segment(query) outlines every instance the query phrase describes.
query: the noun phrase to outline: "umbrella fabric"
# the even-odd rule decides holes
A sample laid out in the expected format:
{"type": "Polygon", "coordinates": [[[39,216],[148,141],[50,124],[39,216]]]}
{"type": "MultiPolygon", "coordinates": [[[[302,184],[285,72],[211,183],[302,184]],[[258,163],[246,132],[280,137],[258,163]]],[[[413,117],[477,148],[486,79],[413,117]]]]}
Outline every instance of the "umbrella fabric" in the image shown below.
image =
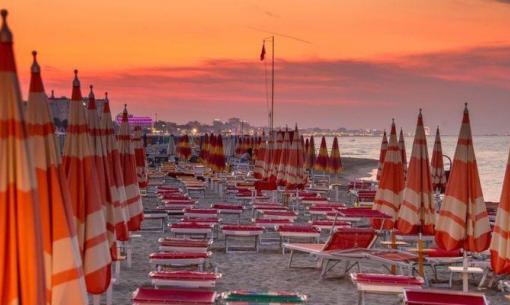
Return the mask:
{"type": "Polygon", "coordinates": [[[444,190],[446,183],[446,178],[443,161],[443,157],[441,141],[440,136],[439,127],[437,127],[435,139],[432,156],[431,165],[432,178],[433,188],[435,190],[439,189],[440,190],[444,190]]]}
{"type": "Polygon", "coordinates": [[[55,128],[51,115],[40,72],[40,67],[36,59],[36,52],[33,51],[34,60],[31,70],[31,75],[26,113],[26,123],[31,151],[39,151],[34,156],[34,163],[37,179],[42,229],[42,240],[44,248],[46,280],[48,301],[53,305],[76,304],[88,304],[85,282],[83,275],[82,263],[75,228],[70,199],[69,189],[61,163],[61,157],[54,134],[55,128]]]}
{"type": "Polygon", "coordinates": [[[316,152],[315,147],[314,138],[312,135],[310,138],[308,147],[307,152],[306,165],[306,169],[311,170],[315,167],[314,166],[316,159],[316,152]]]}
{"type": "Polygon", "coordinates": [[[328,164],[328,172],[336,175],[340,173],[342,169],[342,165],[341,160],[339,147],[338,140],[338,139],[335,135],[333,142],[332,148],[328,164]]]}
{"type": "Polygon", "coordinates": [[[184,160],[189,160],[189,159],[191,156],[191,148],[189,139],[188,135],[185,135],[180,138],[180,148],[178,154],[179,152],[179,158],[181,158],[184,160]]]}
{"type": "Polygon", "coordinates": [[[434,222],[435,214],[430,170],[426,137],[421,110],[420,109],[413,145],[407,178],[406,187],[404,191],[404,198],[399,211],[397,224],[398,230],[405,234],[414,234],[418,233],[429,234],[434,234],[434,222]]]}
{"type": "Polygon", "coordinates": [[[306,179],[304,165],[304,157],[303,150],[304,150],[302,142],[299,137],[299,133],[297,129],[294,132],[294,139],[298,140],[293,141],[290,148],[288,160],[285,171],[286,175],[285,180],[285,184],[287,189],[302,189],[306,183],[306,179]]]}
{"type": "Polygon", "coordinates": [[[143,208],[138,183],[138,179],[136,173],[136,163],[133,144],[131,140],[129,123],[128,122],[128,118],[127,105],[125,105],[117,139],[118,140],[120,160],[123,173],[123,179],[126,193],[128,218],[128,229],[131,231],[135,231],[140,230],[143,219],[143,208]]]}
{"type": "Polygon", "coordinates": [[[167,153],[169,156],[176,155],[176,148],[173,135],[170,135],[169,137],[169,141],[167,149],[167,153]]]}
{"type": "Polygon", "coordinates": [[[404,176],[406,179],[407,175],[408,165],[407,160],[407,156],[405,146],[405,141],[403,131],[404,130],[400,129],[399,140],[399,147],[402,157],[402,161],[404,172],[404,176]]]}
{"type": "Polygon", "coordinates": [[[223,141],[221,135],[218,135],[216,138],[215,159],[215,168],[216,172],[222,172],[224,171],[226,166],[224,152],[223,141]]]}
{"type": "MultiPolygon", "coordinates": [[[[374,200],[373,209],[381,212],[391,217],[391,220],[386,220],[384,223],[384,229],[393,229],[403,197],[403,192],[405,184],[404,180],[403,169],[400,150],[398,144],[395,124],[394,120],[392,123],[390,137],[387,150],[382,168],[382,172],[377,191],[374,200]]],[[[381,222],[377,220],[373,222],[375,228],[381,227],[381,222]]]]}
{"type": "Polygon", "coordinates": [[[490,227],[480,182],[475,154],[474,151],[470,124],[469,113],[466,105],[453,162],[451,174],[446,187],[445,196],[441,206],[438,218],[436,224],[436,232],[435,239],[438,246],[447,250],[463,249],[467,251],[478,252],[484,251],[489,247],[490,241],[490,227]]]}
{"type": "Polygon", "coordinates": [[[257,150],[257,156],[254,167],[254,177],[258,179],[263,179],[264,175],[265,160],[266,150],[266,145],[267,145],[265,141],[262,141],[257,150]]]}
{"type": "Polygon", "coordinates": [[[264,157],[264,163],[263,175],[262,179],[269,179],[271,166],[274,152],[274,142],[273,135],[269,135],[267,146],[264,157]]]}
{"type": "Polygon", "coordinates": [[[7,11],[1,10],[2,26],[0,30],[0,166],[2,170],[2,177],[0,181],[0,243],[1,247],[0,260],[0,304],[46,304],[46,292],[42,233],[41,216],[37,187],[37,179],[35,171],[23,114],[22,101],[14,57],[12,35],[6,23],[7,11]]]}
{"type": "Polygon", "coordinates": [[[106,291],[110,283],[111,275],[110,266],[111,262],[105,217],[93,147],[82,99],[80,84],[76,69],[73,84],[72,95],[69,107],[69,113],[67,133],[65,141],[62,161],[69,185],[72,206],[78,239],[81,252],[86,283],[88,292],[94,294],[100,294],[106,291]]]}
{"type": "Polygon", "coordinates": [[[89,131],[91,139],[91,145],[96,166],[97,176],[101,198],[101,200],[105,214],[109,245],[111,249],[116,250],[115,241],[116,241],[115,234],[114,206],[119,204],[119,195],[116,188],[115,189],[110,167],[106,164],[107,160],[107,152],[105,135],[100,127],[100,123],[98,115],[93,87],[91,85],[87,104],[88,113],[87,118],[89,131]]]}
{"type": "Polygon", "coordinates": [[[377,181],[380,181],[381,176],[385,159],[385,157],[388,147],[388,143],[387,138],[386,131],[384,131],[381,145],[379,161],[377,175],[377,181]]]}
{"type": "Polygon", "coordinates": [[[286,180],[286,172],[287,168],[291,145],[290,138],[290,133],[286,131],[284,134],[284,136],[281,149],[280,159],[278,163],[276,179],[277,185],[281,186],[285,186],[286,180]]]}
{"type": "Polygon", "coordinates": [[[503,186],[499,204],[496,216],[496,219],[493,232],[490,246],[491,258],[491,265],[494,272],[498,274],[506,274],[510,273],[510,154],[509,154],[503,186]]]}
{"type": "Polygon", "coordinates": [[[315,170],[321,172],[325,172],[327,171],[329,159],[328,154],[325,137],[323,136],[321,140],[320,149],[319,148],[319,153],[315,162],[314,167],[315,170]]]}
{"type": "Polygon", "coordinates": [[[118,194],[118,200],[113,196],[113,211],[116,239],[120,241],[127,241],[129,238],[129,234],[127,224],[128,220],[127,201],[126,189],[124,183],[123,172],[118,148],[116,138],[114,134],[113,122],[109,104],[108,94],[105,93],[103,112],[100,121],[100,127],[104,136],[105,145],[107,154],[106,157],[106,164],[109,168],[108,172],[111,174],[112,185],[110,186],[112,195],[118,194]]]}
{"type": "Polygon", "coordinates": [[[268,178],[269,176],[269,181],[272,182],[276,183],[277,177],[277,172],[281,156],[282,151],[283,139],[283,132],[277,132],[276,135],[276,141],[274,145],[274,150],[273,150],[271,166],[270,166],[269,171],[268,178]]]}
{"type": "Polygon", "coordinates": [[[148,179],[147,175],[146,160],[145,150],[142,141],[142,130],[140,126],[134,126],[134,132],[132,140],[133,142],[136,161],[136,166],[139,188],[144,190],[147,186],[148,179]]]}
{"type": "Polygon", "coordinates": [[[208,160],[207,161],[208,166],[214,171],[215,169],[215,155],[216,137],[214,134],[211,134],[210,138],[209,136],[209,142],[207,156],[208,160]]]}
{"type": "Polygon", "coordinates": [[[202,147],[201,145],[200,155],[202,162],[204,166],[208,166],[208,161],[207,163],[208,158],[209,148],[209,135],[206,133],[203,138],[202,147]]]}

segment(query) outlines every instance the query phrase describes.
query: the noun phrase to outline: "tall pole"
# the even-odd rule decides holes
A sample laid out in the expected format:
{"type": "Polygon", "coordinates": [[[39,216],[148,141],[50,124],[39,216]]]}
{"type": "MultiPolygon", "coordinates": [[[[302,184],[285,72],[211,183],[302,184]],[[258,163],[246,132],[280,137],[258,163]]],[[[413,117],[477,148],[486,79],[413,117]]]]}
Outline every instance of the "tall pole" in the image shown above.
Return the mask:
{"type": "Polygon", "coordinates": [[[272,36],[272,81],[271,100],[271,123],[270,125],[271,133],[273,133],[274,123],[274,79],[275,81],[274,75],[275,73],[274,68],[275,48],[275,43],[274,36],[272,36]]]}

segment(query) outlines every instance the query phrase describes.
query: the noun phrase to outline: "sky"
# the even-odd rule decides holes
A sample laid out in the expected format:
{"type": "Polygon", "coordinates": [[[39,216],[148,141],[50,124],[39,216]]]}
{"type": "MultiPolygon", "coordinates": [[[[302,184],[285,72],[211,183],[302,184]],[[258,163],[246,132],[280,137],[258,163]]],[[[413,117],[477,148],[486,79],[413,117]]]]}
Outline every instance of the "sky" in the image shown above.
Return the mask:
{"type": "Polygon", "coordinates": [[[432,128],[438,125],[447,133],[458,133],[464,103],[468,101],[474,134],[510,133],[510,1],[484,0],[342,0],[195,0],[179,1],[157,0],[97,0],[79,1],[57,0],[3,0],[3,7],[9,10],[9,23],[14,35],[17,64],[24,97],[27,93],[32,50],[37,49],[47,92],[54,90],[56,96],[71,95],[72,69],[79,68],[83,89],[93,83],[97,96],[108,90],[114,112],[119,112],[126,102],[131,113],[181,123],[191,120],[208,121],[238,117],[259,126],[267,125],[267,81],[270,74],[271,44],[266,42],[267,60],[259,61],[262,39],[275,34],[275,126],[289,126],[335,128],[389,128],[392,118],[406,130],[413,131],[419,107],[423,109],[425,124],[432,128]]]}

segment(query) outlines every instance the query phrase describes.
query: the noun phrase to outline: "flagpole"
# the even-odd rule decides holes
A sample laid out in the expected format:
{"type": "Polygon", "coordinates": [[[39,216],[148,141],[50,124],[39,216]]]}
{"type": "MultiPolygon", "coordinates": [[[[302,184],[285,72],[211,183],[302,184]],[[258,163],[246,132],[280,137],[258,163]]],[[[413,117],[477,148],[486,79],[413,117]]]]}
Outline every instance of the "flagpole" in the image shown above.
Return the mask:
{"type": "Polygon", "coordinates": [[[275,71],[274,70],[275,47],[275,40],[273,35],[272,38],[272,77],[271,104],[271,123],[270,125],[271,133],[273,133],[274,123],[274,79],[275,81],[274,75],[275,71]]]}

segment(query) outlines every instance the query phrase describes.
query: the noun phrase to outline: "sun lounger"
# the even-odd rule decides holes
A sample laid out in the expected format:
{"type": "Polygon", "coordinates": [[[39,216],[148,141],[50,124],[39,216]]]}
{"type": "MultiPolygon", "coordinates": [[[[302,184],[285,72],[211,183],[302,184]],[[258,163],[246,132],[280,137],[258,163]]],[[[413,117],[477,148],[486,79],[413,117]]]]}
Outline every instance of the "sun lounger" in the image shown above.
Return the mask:
{"type": "Polygon", "coordinates": [[[289,292],[265,292],[243,291],[233,291],[231,292],[226,292],[221,295],[222,304],[229,305],[258,305],[256,304],[265,305],[282,305],[307,304],[307,298],[305,295],[289,292]]]}
{"type": "Polygon", "coordinates": [[[209,224],[204,224],[192,223],[182,222],[180,223],[176,223],[169,225],[170,231],[176,235],[189,235],[191,236],[196,235],[200,235],[204,237],[205,240],[208,236],[212,236],[213,229],[213,225],[209,224]]]}
{"type": "Polygon", "coordinates": [[[377,274],[365,273],[351,273],[351,279],[356,286],[358,293],[358,305],[365,305],[365,298],[366,294],[402,295],[405,289],[413,288],[415,289],[419,289],[424,285],[424,281],[422,278],[411,276],[377,274]]]}
{"type": "Polygon", "coordinates": [[[281,247],[284,241],[288,243],[293,239],[306,239],[314,241],[318,243],[320,236],[320,230],[310,225],[304,225],[281,225],[277,227],[277,231],[280,237],[280,246],[282,249],[282,254],[285,254],[285,248],[281,247]]]}
{"type": "Polygon", "coordinates": [[[259,241],[260,235],[264,232],[264,228],[254,225],[225,225],[221,228],[225,238],[225,249],[226,253],[242,251],[253,251],[258,252],[259,246],[259,241]],[[245,238],[254,239],[254,243],[253,247],[237,246],[232,246],[229,242],[229,238],[240,238],[247,239],[245,238]]]}
{"type": "Polygon", "coordinates": [[[146,287],[140,287],[133,293],[132,300],[132,305],[212,305],[215,303],[217,296],[216,292],[205,290],[195,290],[173,289],[158,289],[146,287]]]}
{"type": "Polygon", "coordinates": [[[165,286],[187,288],[211,288],[215,287],[216,282],[222,275],[218,273],[207,272],[187,271],[154,271],[149,273],[149,277],[152,283],[156,288],[161,286],[165,286]]]}
{"type": "Polygon", "coordinates": [[[292,221],[288,219],[274,219],[260,218],[256,218],[258,219],[254,219],[254,223],[259,227],[261,227],[265,229],[275,230],[278,226],[292,224],[292,221]]]}
{"type": "Polygon", "coordinates": [[[346,228],[351,227],[351,223],[346,221],[336,221],[327,219],[325,220],[317,220],[309,221],[310,225],[311,225],[317,228],[322,231],[322,230],[326,230],[328,231],[332,229],[334,227],[338,229],[339,228],[346,228]]]}
{"type": "Polygon", "coordinates": [[[188,208],[190,209],[185,209],[185,217],[207,218],[213,218],[218,216],[218,211],[215,209],[206,209],[192,208],[188,208]]]}
{"type": "Polygon", "coordinates": [[[192,252],[157,252],[149,254],[149,261],[151,264],[155,264],[159,272],[161,266],[183,267],[186,266],[197,266],[199,271],[203,269],[206,259],[213,253],[209,252],[204,253],[192,252]]]}
{"type": "Polygon", "coordinates": [[[448,290],[440,290],[418,289],[404,289],[404,304],[409,305],[486,305],[488,302],[483,294],[471,293],[465,293],[448,290]]]}
{"type": "Polygon", "coordinates": [[[296,213],[291,211],[262,211],[261,213],[263,218],[270,219],[287,219],[291,221],[294,221],[297,217],[296,213]]]}
{"type": "Polygon", "coordinates": [[[168,215],[165,211],[157,210],[144,210],[144,224],[141,229],[144,230],[155,230],[164,232],[165,230],[168,215]],[[146,223],[150,220],[159,222],[159,226],[147,226],[146,223]]]}
{"type": "Polygon", "coordinates": [[[159,244],[159,251],[176,252],[201,253],[207,253],[209,248],[213,241],[209,240],[183,239],[184,238],[170,238],[161,238],[158,240],[159,244]]]}

